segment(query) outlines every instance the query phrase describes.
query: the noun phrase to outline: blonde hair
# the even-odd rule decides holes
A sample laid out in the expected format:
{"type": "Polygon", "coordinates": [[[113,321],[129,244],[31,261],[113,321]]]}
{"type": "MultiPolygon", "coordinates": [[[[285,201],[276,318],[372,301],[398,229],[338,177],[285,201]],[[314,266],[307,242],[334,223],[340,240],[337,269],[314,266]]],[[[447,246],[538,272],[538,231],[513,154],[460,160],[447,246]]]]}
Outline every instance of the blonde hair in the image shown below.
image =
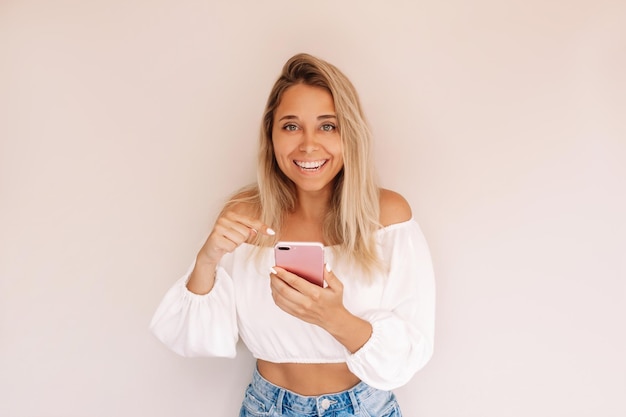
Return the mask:
{"type": "MultiPolygon", "coordinates": [[[[323,228],[323,235],[327,245],[337,245],[336,255],[347,256],[367,272],[378,269],[380,261],[376,248],[375,233],[380,228],[379,215],[379,189],[376,182],[372,159],[372,138],[355,88],[346,76],[334,66],[322,60],[302,52],[287,60],[269,95],[263,116],[260,135],[260,145],[258,157],[257,184],[246,189],[229,203],[248,202],[260,208],[260,219],[279,232],[282,225],[284,214],[295,208],[296,192],[293,182],[285,176],[278,166],[274,153],[272,134],[275,112],[285,91],[293,85],[302,84],[321,87],[329,91],[333,98],[341,141],[344,165],[335,179],[333,194],[323,228]]],[[[276,238],[259,234],[254,243],[260,246],[267,246],[275,243],[276,238]]]]}

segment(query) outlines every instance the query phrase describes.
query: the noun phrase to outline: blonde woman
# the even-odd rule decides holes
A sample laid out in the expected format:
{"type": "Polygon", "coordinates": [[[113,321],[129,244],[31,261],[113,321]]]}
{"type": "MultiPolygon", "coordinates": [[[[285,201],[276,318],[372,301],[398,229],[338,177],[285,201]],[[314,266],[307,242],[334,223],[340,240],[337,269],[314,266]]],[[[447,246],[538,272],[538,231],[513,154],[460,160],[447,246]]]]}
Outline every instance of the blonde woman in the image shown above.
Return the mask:
{"type": "Polygon", "coordinates": [[[434,328],[434,279],[428,247],[405,199],[397,193],[377,187],[371,157],[371,136],[354,86],[335,66],[308,54],[298,54],[287,61],[268,98],[261,129],[257,184],[239,191],[225,206],[189,272],[168,291],[150,323],[153,333],[176,353],[186,356],[234,357],[239,336],[256,359],[256,367],[243,401],[239,417],[250,416],[402,416],[392,390],[408,382],[432,356],[434,328]],[[324,285],[320,287],[274,264],[273,246],[277,241],[322,242],[325,256],[324,285]]]}

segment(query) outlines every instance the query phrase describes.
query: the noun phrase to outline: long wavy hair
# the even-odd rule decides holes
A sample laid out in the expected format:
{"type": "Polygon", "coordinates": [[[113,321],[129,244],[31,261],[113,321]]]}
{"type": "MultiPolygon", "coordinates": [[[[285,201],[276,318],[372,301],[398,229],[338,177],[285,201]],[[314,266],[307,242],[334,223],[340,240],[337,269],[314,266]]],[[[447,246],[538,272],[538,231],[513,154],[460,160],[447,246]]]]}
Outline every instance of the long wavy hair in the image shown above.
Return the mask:
{"type": "MultiPolygon", "coordinates": [[[[300,84],[321,87],[329,91],[333,98],[342,148],[344,166],[335,179],[333,193],[323,227],[323,234],[326,244],[336,246],[336,255],[348,257],[369,273],[380,266],[380,261],[376,248],[375,233],[381,226],[379,220],[379,192],[372,160],[372,136],[365,118],[356,90],[350,81],[339,69],[327,62],[308,54],[301,53],[294,56],[286,62],[268,97],[261,125],[257,175],[257,184],[247,187],[226,205],[244,202],[251,203],[260,210],[258,214],[264,223],[270,225],[280,235],[284,215],[295,208],[296,198],[295,185],[280,169],[275,158],[272,137],[275,112],[285,91],[293,85],[300,84]]],[[[259,246],[273,245],[278,238],[258,234],[254,243],[259,246]]]]}

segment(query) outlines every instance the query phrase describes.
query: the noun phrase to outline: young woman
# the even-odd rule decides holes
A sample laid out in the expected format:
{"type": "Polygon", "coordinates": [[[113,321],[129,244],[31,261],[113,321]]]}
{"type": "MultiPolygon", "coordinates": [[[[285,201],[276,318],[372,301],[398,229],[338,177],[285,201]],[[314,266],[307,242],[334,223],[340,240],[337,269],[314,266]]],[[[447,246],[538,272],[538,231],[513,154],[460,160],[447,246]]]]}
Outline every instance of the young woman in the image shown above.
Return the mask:
{"type": "Polygon", "coordinates": [[[238,192],[224,207],[189,273],[183,277],[167,292],[150,325],[155,335],[171,349],[184,356],[235,356],[237,339],[241,337],[258,362],[243,401],[240,416],[401,416],[399,407],[391,390],[404,384],[430,359],[433,349],[434,321],[434,278],[427,245],[405,199],[397,193],[377,187],[371,160],[371,137],[356,92],[349,80],[333,65],[304,53],[289,59],[270,93],[262,121],[257,183],[238,192]],[[319,286],[274,265],[273,245],[279,241],[322,242],[325,255],[324,287],[319,286]]]}

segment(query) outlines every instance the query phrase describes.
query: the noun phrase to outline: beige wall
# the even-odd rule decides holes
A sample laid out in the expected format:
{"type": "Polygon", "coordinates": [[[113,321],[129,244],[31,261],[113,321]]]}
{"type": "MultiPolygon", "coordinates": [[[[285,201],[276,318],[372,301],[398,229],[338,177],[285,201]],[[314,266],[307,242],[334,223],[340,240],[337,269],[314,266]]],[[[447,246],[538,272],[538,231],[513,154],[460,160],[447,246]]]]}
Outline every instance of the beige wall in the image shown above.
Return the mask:
{"type": "Polygon", "coordinates": [[[185,270],[209,230],[219,205],[233,189],[253,180],[257,130],[265,97],[283,62],[294,52],[308,51],[339,65],[357,85],[376,136],[377,160],[383,185],[405,194],[430,243],[438,279],[437,349],[432,362],[398,393],[407,417],[624,416],[626,384],[626,222],[626,126],[626,4],[622,1],[371,1],[260,2],[174,1],[6,1],[0,2],[0,415],[9,417],[234,416],[253,363],[244,349],[236,360],[179,358],[160,345],[148,332],[149,319],[166,289],[185,270]]]}

